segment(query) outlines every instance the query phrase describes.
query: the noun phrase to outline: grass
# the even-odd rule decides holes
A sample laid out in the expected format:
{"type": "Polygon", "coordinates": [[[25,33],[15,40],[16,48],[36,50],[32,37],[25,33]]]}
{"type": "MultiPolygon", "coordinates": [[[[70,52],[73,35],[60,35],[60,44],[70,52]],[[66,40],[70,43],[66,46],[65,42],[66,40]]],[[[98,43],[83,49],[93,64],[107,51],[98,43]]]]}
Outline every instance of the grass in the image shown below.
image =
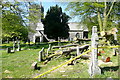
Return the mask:
{"type": "MultiPolygon", "coordinates": [[[[43,65],[43,62],[38,62],[38,67],[40,67],[40,70],[32,70],[31,68],[31,64],[36,61],[38,61],[38,52],[42,49],[40,48],[45,47],[46,50],[48,48],[48,44],[44,43],[39,45],[26,46],[26,48],[30,48],[30,50],[25,50],[13,53],[8,54],[5,50],[1,50],[2,54],[1,59],[2,57],[2,77],[5,78],[32,78],[42,73],[55,67],[68,60],[69,60],[70,57],[65,57],[64,55],[56,59],[55,57],[49,62],[45,65],[43,65]],[[8,73],[4,72],[7,70],[10,72],[8,73]]],[[[48,78],[90,78],[88,72],[88,64],[89,60],[85,60],[81,59],[80,60],[79,59],[75,65],[71,65],[69,66],[65,65],[47,74],[41,77],[48,78]]],[[[104,65],[101,67],[102,71],[102,74],[100,75],[94,76],[94,78],[106,78],[110,77],[114,78],[118,78],[118,69],[119,71],[118,62],[118,56],[111,56],[111,60],[114,64],[114,66],[104,65]]],[[[101,55],[110,56],[111,54],[112,49],[105,49],[105,52],[108,54],[103,54],[101,55]]],[[[56,43],[50,43],[53,45],[57,45],[57,41],[56,43]]],[[[101,56],[99,56],[98,59],[101,59],[101,56]]],[[[62,43],[62,45],[66,44],[68,43],[62,43]]],[[[75,52],[71,53],[74,54],[75,54],[75,52]]]]}

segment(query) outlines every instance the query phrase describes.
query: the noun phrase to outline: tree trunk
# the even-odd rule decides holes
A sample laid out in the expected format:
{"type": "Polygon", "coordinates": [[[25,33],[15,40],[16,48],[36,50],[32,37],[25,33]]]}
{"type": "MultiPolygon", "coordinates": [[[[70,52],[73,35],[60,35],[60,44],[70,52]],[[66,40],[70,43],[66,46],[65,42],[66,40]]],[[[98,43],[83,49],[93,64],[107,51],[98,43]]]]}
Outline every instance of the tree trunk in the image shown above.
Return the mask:
{"type": "Polygon", "coordinates": [[[105,0],[104,4],[105,6],[103,16],[104,16],[103,21],[103,29],[101,30],[105,31],[107,24],[106,25],[107,21],[106,8],[107,10],[106,0],[105,0]]]}
{"type": "Polygon", "coordinates": [[[100,12],[98,11],[97,13],[98,21],[100,32],[102,31],[102,20],[101,22],[100,12]]]}

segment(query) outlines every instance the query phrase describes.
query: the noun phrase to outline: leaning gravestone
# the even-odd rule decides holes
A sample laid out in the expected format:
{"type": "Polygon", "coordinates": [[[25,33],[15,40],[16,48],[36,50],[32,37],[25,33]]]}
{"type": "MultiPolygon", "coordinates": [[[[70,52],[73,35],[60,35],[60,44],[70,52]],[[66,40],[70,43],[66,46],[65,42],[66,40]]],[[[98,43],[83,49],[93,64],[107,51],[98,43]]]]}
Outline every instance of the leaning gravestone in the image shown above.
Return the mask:
{"type": "Polygon", "coordinates": [[[88,72],[89,72],[90,76],[93,77],[94,75],[98,75],[101,74],[101,70],[98,66],[98,61],[97,57],[98,49],[97,50],[98,44],[98,38],[99,40],[97,32],[97,26],[93,26],[92,31],[92,35],[91,42],[92,40],[91,45],[92,51],[91,55],[91,59],[88,72]]]}
{"type": "Polygon", "coordinates": [[[42,55],[44,50],[44,46],[41,50],[42,51],[39,51],[38,61],[40,61],[41,63],[42,59],[42,55]]]}
{"type": "Polygon", "coordinates": [[[38,69],[37,64],[37,62],[33,62],[35,63],[32,63],[31,67],[33,68],[31,69],[37,70],[38,69]]]}

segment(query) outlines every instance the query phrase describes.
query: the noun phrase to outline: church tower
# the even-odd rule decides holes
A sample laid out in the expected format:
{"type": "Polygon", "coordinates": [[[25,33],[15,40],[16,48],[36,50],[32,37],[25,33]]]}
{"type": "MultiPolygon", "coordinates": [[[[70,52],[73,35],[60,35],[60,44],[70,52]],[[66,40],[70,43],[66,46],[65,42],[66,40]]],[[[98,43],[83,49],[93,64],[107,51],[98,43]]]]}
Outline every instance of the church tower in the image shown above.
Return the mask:
{"type": "Polygon", "coordinates": [[[39,3],[37,3],[31,2],[29,6],[29,25],[31,30],[29,32],[28,37],[30,41],[35,43],[36,42],[42,42],[42,37],[40,33],[39,34],[38,30],[43,30],[44,31],[42,22],[44,17],[44,9],[41,2],[39,3]]]}

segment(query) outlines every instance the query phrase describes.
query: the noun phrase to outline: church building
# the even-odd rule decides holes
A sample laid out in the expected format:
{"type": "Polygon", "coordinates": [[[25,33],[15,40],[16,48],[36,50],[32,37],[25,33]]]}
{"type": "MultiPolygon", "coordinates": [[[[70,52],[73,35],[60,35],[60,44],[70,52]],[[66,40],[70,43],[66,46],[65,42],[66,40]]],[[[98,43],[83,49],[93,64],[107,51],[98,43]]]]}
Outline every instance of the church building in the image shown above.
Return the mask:
{"type": "MultiPolygon", "coordinates": [[[[39,13],[36,15],[34,16],[38,16],[40,18],[38,22],[36,23],[32,21],[29,23],[30,26],[33,31],[34,32],[29,32],[29,33],[28,37],[30,41],[35,43],[36,42],[43,42],[44,41],[44,37],[47,39],[46,35],[44,35],[44,27],[43,29],[44,25],[42,23],[42,17],[44,17],[40,15],[41,13],[44,14],[44,9],[41,3],[40,6],[36,9],[38,9],[40,13],[39,13]]],[[[73,41],[73,39],[77,36],[75,35],[79,35],[80,40],[81,39],[88,38],[88,29],[86,25],[85,24],[81,24],[77,22],[69,22],[68,25],[70,29],[69,32],[69,38],[66,40],[72,41],[73,41]]],[[[33,6],[31,6],[30,9],[35,7],[33,6]]],[[[32,10],[31,13],[34,13],[32,10]]]]}

